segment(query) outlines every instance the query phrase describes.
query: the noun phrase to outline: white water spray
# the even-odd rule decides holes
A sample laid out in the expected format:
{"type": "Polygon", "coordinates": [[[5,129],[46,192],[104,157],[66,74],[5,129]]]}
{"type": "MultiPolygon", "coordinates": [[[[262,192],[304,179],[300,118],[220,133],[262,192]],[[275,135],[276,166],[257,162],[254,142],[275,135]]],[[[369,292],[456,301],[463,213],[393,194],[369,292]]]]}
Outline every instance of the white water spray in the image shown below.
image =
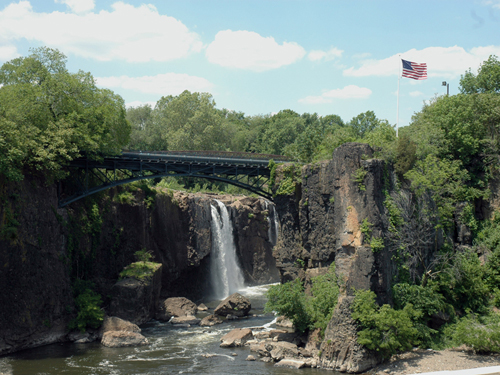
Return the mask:
{"type": "Polygon", "coordinates": [[[218,200],[213,200],[217,203],[217,207],[211,204],[212,228],[212,247],[210,267],[213,297],[217,299],[223,299],[231,294],[236,292],[244,287],[244,280],[242,272],[238,264],[237,259],[233,236],[233,229],[226,206],[218,200]]]}
{"type": "Polygon", "coordinates": [[[278,215],[273,204],[271,204],[267,201],[264,201],[266,210],[268,210],[268,234],[269,240],[273,246],[275,246],[277,242],[279,229],[279,224],[278,215]]]}

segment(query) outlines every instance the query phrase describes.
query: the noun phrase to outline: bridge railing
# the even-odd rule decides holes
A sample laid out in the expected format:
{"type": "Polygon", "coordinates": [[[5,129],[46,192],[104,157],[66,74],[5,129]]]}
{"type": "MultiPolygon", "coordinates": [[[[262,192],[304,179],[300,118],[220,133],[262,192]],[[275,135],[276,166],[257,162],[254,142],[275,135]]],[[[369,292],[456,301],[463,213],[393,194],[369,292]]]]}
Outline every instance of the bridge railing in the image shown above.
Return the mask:
{"type": "Polygon", "coordinates": [[[268,161],[272,159],[276,162],[290,162],[294,161],[293,159],[282,155],[264,154],[245,152],[212,151],[178,151],[174,150],[170,151],[154,151],[132,150],[123,150],[123,153],[138,154],[149,156],[159,155],[182,156],[186,156],[211,157],[228,159],[230,158],[237,159],[260,160],[266,160],[268,161]]]}

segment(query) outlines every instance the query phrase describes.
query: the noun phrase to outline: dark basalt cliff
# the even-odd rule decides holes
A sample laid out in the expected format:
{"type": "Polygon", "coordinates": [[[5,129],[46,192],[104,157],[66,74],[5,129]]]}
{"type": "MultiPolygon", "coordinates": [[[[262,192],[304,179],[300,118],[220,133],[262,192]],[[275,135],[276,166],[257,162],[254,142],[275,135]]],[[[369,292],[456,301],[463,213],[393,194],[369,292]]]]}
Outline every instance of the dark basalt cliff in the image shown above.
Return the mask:
{"type": "MultiPolygon", "coordinates": [[[[323,367],[340,371],[355,372],[364,371],[377,363],[377,357],[357,343],[355,322],[350,318],[350,307],[355,289],[370,289],[375,291],[381,304],[390,302],[390,282],[393,272],[388,251],[373,252],[366,235],[361,232],[361,224],[366,219],[371,224],[371,236],[379,238],[387,231],[388,221],[384,206],[384,190],[390,193],[393,184],[391,169],[381,160],[373,159],[373,150],[366,144],[349,143],[339,147],[334,151],[332,160],[302,167],[300,181],[295,187],[294,193],[276,197],[276,206],[279,213],[281,228],[279,240],[274,252],[283,281],[299,277],[306,278],[310,273],[318,274],[325,270],[335,260],[337,275],[341,284],[341,294],[333,317],[327,328],[321,349],[322,353],[321,362],[323,367]]],[[[284,177],[278,168],[277,183],[284,177]]]]}
{"type": "MultiPolygon", "coordinates": [[[[381,360],[375,353],[357,344],[357,324],[351,317],[351,307],[354,297],[355,290],[374,290],[380,304],[391,303],[391,283],[398,269],[391,259],[392,255],[389,230],[389,214],[384,204],[387,195],[393,195],[395,181],[391,166],[373,157],[374,151],[367,144],[347,143],[334,150],[331,160],[301,167],[300,176],[296,176],[294,189],[276,197],[275,202],[279,214],[281,231],[278,242],[273,251],[283,282],[299,277],[307,281],[312,276],[326,272],[331,263],[335,262],[340,289],[338,304],[328,325],[320,349],[322,354],[320,361],[322,367],[350,373],[366,371],[381,360]],[[382,239],[385,245],[383,249],[371,249],[371,238],[382,239]]],[[[489,217],[500,204],[500,184],[497,180],[490,180],[491,198],[477,203],[476,212],[480,219],[489,217]]],[[[454,233],[445,233],[456,246],[470,246],[470,231],[457,214],[454,233]]],[[[278,166],[276,176],[277,186],[290,176],[290,167],[278,166]]],[[[435,237],[439,244],[444,238],[438,232],[435,237]]],[[[430,244],[427,253],[434,251],[434,244],[430,244]]]]}
{"type": "Polygon", "coordinates": [[[120,189],[107,190],[100,195],[71,205],[64,209],[57,209],[57,190],[55,186],[46,186],[42,180],[27,176],[23,182],[16,184],[0,183],[1,204],[0,209],[0,354],[65,340],[68,322],[76,316],[70,281],[76,277],[92,281],[103,298],[104,308],[108,307],[113,286],[123,268],[136,260],[133,253],[143,249],[152,251],[155,261],[163,264],[161,297],[180,296],[199,298],[206,292],[210,254],[212,250],[211,217],[210,206],[214,199],[220,200],[228,207],[233,225],[235,242],[246,283],[252,285],[279,281],[279,276],[272,253],[272,246],[268,236],[268,204],[263,199],[160,191],[154,193],[154,204],[147,200],[144,192],[138,189],[127,203],[119,203],[120,189]]]}

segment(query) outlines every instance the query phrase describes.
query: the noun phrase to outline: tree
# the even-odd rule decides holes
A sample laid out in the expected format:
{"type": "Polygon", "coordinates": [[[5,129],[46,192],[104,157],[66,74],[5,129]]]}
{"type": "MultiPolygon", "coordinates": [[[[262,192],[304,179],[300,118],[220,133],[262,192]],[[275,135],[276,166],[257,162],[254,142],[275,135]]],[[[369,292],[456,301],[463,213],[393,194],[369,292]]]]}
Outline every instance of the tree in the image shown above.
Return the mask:
{"type": "Polygon", "coordinates": [[[362,113],[355,117],[349,122],[349,126],[353,127],[358,137],[363,137],[367,133],[372,131],[378,127],[382,122],[387,123],[387,120],[382,120],[378,119],[373,111],[367,111],[362,113]]]}
{"type": "Polygon", "coordinates": [[[497,56],[491,54],[488,59],[482,63],[478,70],[478,74],[476,76],[470,69],[461,76],[460,83],[460,92],[464,94],[483,93],[500,93],[500,62],[497,56]]]}
{"type": "Polygon", "coordinates": [[[126,113],[127,119],[131,125],[131,134],[129,148],[135,150],[160,150],[164,149],[162,146],[158,145],[162,141],[156,141],[161,139],[154,130],[152,115],[153,110],[149,104],[128,108],[126,113]],[[155,145],[151,148],[148,146],[155,145]]]}
{"type": "Polygon", "coordinates": [[[14,59],[4,64],[0,69],[0,115],[0,172],[10,178],[17,180],[22,179],[22,168],[27,167],[44,171],[49,178],[61,178],[64,174],[61,168],[82,152],[111,154],[119,152],[128,142],[130,133],[130,126],[125,117],[125,108],[123,99],[109,90],[97,88],[92,74],[81,71],[77,73],[69,73],[66,68],[66,58],[60,51],[43,47],[31,50],[31,55],[14,59]]]}
{"type": "Polygon", "coordinates": [[[225,130],[222,125],[222,118],[219,112],[215,108],[215,103],[211,95],[207,93],[192,93],[186,90],[178,96],[170,96],[162,97],[157,103],[153,111],[153,128],[156,133],[161,139],[161,143],[168,146],[168,150],[226,150],[230,138],[230,134],[225,134],[225,130]]]}
{"type": "Polygon", "coordinates": [[[498,154],[500,134],[500,95],[493,93],[484,93],[484,94],[445,96],[436,98],[429,104],[424,106],[421,112],[415,115],[407,132],[411,140],[417,144],[417,157],[424,160],[429,154],[443,158],[461,160],[464,166],[471,171],[475,168],[482,169],[483,163],[479,158],[486,154],[498,154]]]}
{"type": "Polygon", "coordinates": [[[429,194],[433,201],[435,202],[440,226],[447,228],[451,228],[453,224],[453,215],[455,211],[455,204],[459,202],[470,201],[483,196],[483,192],[476,188],[467,185],[471,178],[467,170],[464,169],[460,160],[456,160],[440,159],[430,154],[426,159],[417,161],[414,168],[405,174],[405,177],[411,181],[411,188],[418,197],[429,194]]]}
{"type": "Polygon", "coordinates": [[[289,110],[283,110],[278,113],[266,119],[262,132],[257,142],[256,152],[271,154],[284,155],[285,147],[295,142],[298,135],[304,131],[305,127],[305,120],[296,112],[289,110]]]}

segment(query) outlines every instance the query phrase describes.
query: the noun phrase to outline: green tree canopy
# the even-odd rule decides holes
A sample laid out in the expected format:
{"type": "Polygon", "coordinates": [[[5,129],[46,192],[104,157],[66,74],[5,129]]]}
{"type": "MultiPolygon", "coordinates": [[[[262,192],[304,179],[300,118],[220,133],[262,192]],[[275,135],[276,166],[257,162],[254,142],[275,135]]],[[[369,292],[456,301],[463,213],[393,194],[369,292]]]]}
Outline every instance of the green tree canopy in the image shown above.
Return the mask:
{"type": "Polygon", "coordinates": [[[500,62],[497,56],[491,55],[487,60],[483,62],[478,70],[478,74],[476,76],[470,69],[461,76],[460,83],[460,92],[464,94],[481,93],[500,93],[500,62]]]}
{"type": "Polygon", "coordinates": [[[120,151],[122,147],[128,143],[130,134],[130,126],[125,117],[124,99],[109,90],[97,88],[92,74],[81,71],[77,73],[69,73],[66,68],[66,58],[60,51],[44,47],[31,50],[31,55],[14,59],[4,64],[0,69],[0,118],[0,172],[9,178],[17,180],[22,179],[22,167],[34,168],[47,172],[49,177],[60,178],[63,174],[61,167],[74,158],[79,156],[81,152],[113,154],[120,151]]]}
{"type": "Polygon", "coordinates": [[[467,95],[463,94],[452,96],[443,96],[436,98],[429,104],[424,105],[422,111],[415,115],[406,133],[417,145],[417,157],[422,160],[429,154],[462,161],[463,165],[469,169],[476,163],[479,156],[486,153],[497,153],[499,148],[500,128],[500,95],[493,93],[467,95]]]}
{"type": "Polygon", "coordinates": [[[350,121],[348,125],[351,126],[359,137],[362,137],[369,132],[374,130],[381,125],[381,123],[387,124],[387,120],[382,120],[378,119],[373,111],[367,111],[362,113],[355,117],[350,121]]]}

